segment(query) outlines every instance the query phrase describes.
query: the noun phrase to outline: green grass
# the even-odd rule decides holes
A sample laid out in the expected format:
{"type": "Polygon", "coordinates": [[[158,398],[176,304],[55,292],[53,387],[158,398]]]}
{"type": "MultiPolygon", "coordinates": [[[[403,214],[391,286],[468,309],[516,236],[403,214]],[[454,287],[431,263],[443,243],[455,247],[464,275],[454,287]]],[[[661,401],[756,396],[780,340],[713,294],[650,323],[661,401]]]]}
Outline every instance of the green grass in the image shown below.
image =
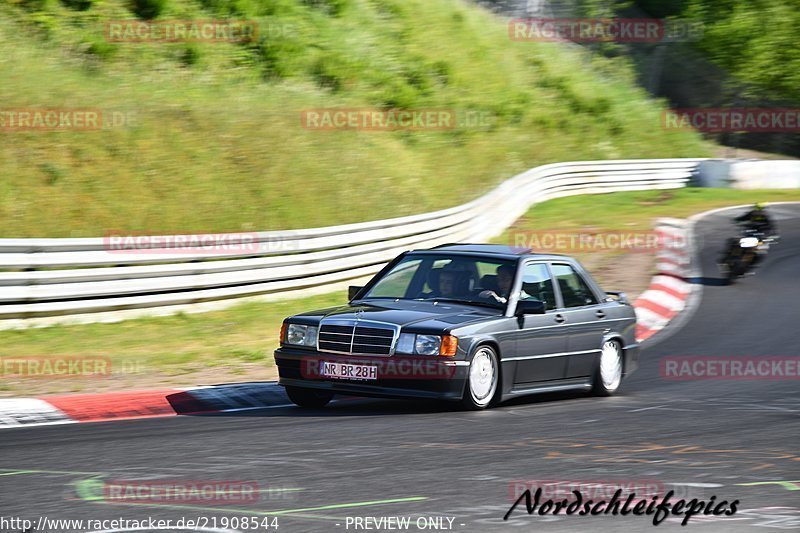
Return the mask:
{"type": "Polygon", "coordinates": [[[261,38],[257,43],[135,44],[106,42],[103,22],[136,17],[124,0],[95,1],[83,12],[56,0],[0,0],[0,98],[2,109],[87,107],[132,114],[134,123],[101,131],[28,132],[0,130],[0,237],[79,237],[104,235],[108,230],[162,233],[241,231],[296,228],[345,223],[422,212],[463,203],[511,176],[539,164],[568,160],[708,156],[712,149],[694,132],[660,129],[662,103],[649,99],[624,67],[553,43],[510,42],[505,23],[479,8],[458,0],[346,0],[317,2],[294,0],[169,0],[160,19],[231,17],[258,21],[261,38]],[[444,108],[487,114],[488,124],[446,131],[396,132],[317,131],[301,128],[300,112],[307,109],[332,107],[425,109],[444,108]]]}
{"type": "MultiPolygon", "coordinates": [[[[345,290],[330,294],[302,299],[267,303],[245,303],[220,311],[125,321],[120,323],[61,326],[37,329],[0,331],[0,357],[55,356],[111,357],[114,374],[108,378],[85,380],[62,379],[47,381],[37,379],[3,380],[0,396],[54,392],[203,384],[274,378],[273,351],[276,347],[281,321],[286,317],[300,312],[342,304],[347,300],[345,290]]],[[[661,216],[685,217],[708,209],[757,201],[800,201],[800,191],[744,191],[709,189],[685,189],[672,191],[653,191],[580,196],[553,200],[536,206],[515,224],[516,231],[567,228],[627,229],[634,228],[649,229],[654,219],[661,216]]],[[[611,259],[610,270],[604,269],[604,257],[585,257],[587,264],[601,283],[615,281],[608,288],[629,291],[637,283],[647,282],[650,273],[645,269],[629,275],[625,268],[626,263],[611,259]]],[[[508,242],[508,235],[497,238],[495,242],[508,242]]]]}
{"type": "Polygon", "coordinates": [[[744,190],[701,188],[684,188],[673,190],[630,192],[569,197],[546,202],[535,206],[495,241],[511,244],[511,233],[518,230],[563,230],[592,228],[599,231],[610,230],[652,229],[655,220],[660,217],[684,218],[696,213],[720,207],[759,202],[800,201],[800,190],[744,190]]]}

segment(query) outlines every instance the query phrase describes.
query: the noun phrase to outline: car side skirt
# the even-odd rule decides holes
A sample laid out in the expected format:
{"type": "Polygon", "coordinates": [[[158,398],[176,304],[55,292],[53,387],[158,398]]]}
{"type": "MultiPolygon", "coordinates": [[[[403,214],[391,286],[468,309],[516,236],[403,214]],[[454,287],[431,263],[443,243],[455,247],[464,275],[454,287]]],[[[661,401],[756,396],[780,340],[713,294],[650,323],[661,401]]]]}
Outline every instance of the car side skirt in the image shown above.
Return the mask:
{"type": "Polygon", "coordinates": [[[573,380],[564,380],[544,382],[536,385],[514,388],[504,395],[504,399],[534,394],[538,394],[576,390],[582,390],[586,391],[590,390],[592,386],[591,381],[581,378],[573,380]]]}

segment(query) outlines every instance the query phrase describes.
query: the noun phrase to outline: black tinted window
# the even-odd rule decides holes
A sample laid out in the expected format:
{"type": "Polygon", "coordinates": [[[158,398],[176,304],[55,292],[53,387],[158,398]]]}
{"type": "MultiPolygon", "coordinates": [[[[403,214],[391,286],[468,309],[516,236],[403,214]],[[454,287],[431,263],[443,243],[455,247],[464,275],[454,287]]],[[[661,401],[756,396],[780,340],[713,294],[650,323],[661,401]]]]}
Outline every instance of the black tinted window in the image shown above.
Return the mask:
{"type": "Polygon", "coordinates": [[[571,266],[563,264],[553,264],[553,274],[557,280],[565,307],[579,307],[588,305],[597,304],[598,302],[588,285],[583,279],[571,266]]]}

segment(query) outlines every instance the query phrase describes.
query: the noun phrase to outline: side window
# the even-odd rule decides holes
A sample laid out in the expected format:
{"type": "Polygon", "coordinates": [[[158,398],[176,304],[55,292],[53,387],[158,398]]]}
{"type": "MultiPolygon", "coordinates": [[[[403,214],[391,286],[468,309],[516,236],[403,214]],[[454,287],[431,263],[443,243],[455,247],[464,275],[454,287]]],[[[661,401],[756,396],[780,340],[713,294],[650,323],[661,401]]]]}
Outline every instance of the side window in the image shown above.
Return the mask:
{"type": "Polygon", "coordinates": [[[571,266],[563,264],[552,264],[553,274],[558,282],[564,303],[564,307],[579,307],[598,303],[597,299],[585,281],[571,266]]]}
{"type": "Polygon", "coordinates": [[[535,299],[544,302],[547,310],[556,309],[556,304],[553,283],[546,265],[541,263],[526,264],[523,269],[522,290],[520,296],[520,300],[527,299],[535,299]]]}

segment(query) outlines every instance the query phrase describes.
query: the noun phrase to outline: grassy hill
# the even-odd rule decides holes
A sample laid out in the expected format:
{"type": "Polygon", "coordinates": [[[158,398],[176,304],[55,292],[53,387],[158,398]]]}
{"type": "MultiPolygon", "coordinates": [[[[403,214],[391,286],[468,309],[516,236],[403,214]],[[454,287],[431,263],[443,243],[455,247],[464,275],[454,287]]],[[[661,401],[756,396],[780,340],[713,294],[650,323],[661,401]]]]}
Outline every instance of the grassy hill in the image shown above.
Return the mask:
{"type": "Polygon", "coordinates": [[[661,106],[633,85],[631,74],[620,67],[553,43],[511,42],[504,23],[478,7],[454,0],[0,0],[0,110],[38,108],[95,108],[132,117],[130,124],[93,131],[0,131],[0,237],[97,236],[109,230],[157,232],[195,232],[282,229],[352,222],[434,210],[468,201],[511,175],[536,165],[566,160],[710,155],[710,147],[692,132],[660,129],[661,106]],[[460,117],[471,111],[491,118],[487,123],[444,131],[324,131],[304,129],[299,118],[305,109],[330,108],[456,109],[460,117]],[[254,20],[259,24],[259,39],[250,43],[111,43],[104,37],[105,22],[145,15],[162,20],[228,18],[254,20]]]}

